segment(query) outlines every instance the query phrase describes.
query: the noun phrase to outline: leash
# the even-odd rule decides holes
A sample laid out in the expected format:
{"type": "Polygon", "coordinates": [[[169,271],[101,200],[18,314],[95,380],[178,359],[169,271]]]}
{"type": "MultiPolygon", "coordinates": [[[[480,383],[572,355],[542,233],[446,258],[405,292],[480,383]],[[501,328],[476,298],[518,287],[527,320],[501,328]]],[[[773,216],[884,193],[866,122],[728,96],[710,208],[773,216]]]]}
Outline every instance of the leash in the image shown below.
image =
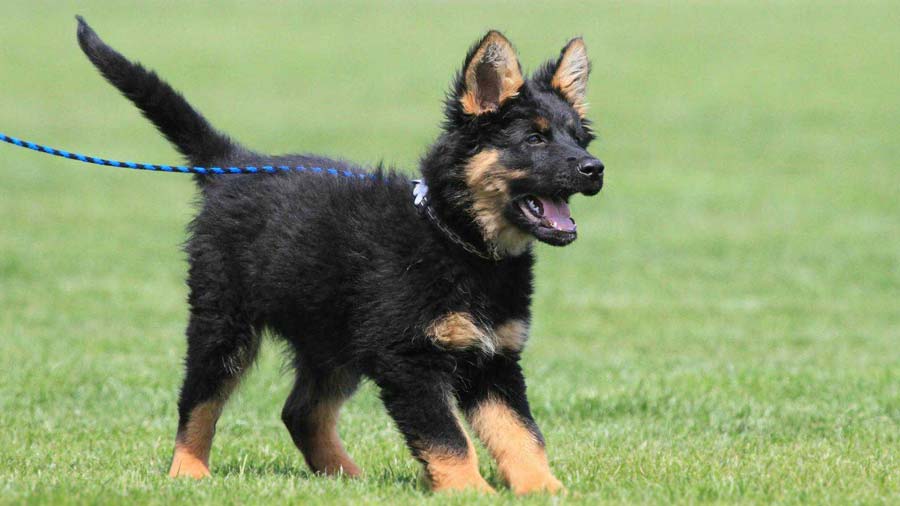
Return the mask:
{"type": "MultiPolygon", "coordinates": [[[[62,150],[9,136],[0,132],[0,141],[19,147],[42,153],[90,164],[126,169],[206,175],[249,174],[287,172],[303,172],[320,173],[357,179],[378,179],[375,174],[360,173],[342,169],[330,168],[280,165],[213,167],[184,166],[141,163],[100,158],[62,150]]],[[[427,219],[451,241],[467,252],[488,261],[496,261],[500,259],[493,251],[487,253],[462,238],[443,223],[438,217],[429,203],[428,188],[423,180],[413,180],[414,186],[413,190],[414,204],[427,219]]]]}
{"type": "Polygon", "coordinates": [[[34,151],[90,164],[127,169],[207,175],[212,174],[252,174],[259,173],[296,172],[324,173],[329,175],[360,179],[376,179],[376,175],[356,172],[343,169],[315,167],[308,167],[301,165],[288,166],[284,165],[242,166],[220,167],[174,166],[157,164],[139,163],[100,158],[66,151],[28,141],[22,140],[0,133],[0,141],[19,147],[30,149],[34,151]]]}

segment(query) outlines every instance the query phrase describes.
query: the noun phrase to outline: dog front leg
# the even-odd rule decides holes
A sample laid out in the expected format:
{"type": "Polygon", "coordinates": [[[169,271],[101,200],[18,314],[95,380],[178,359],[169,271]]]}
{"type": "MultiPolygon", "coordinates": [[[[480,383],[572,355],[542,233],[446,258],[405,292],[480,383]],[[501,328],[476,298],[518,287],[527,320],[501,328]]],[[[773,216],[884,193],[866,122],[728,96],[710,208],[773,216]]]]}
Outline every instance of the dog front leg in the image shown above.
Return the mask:
{"type": "Polygon", "coordinates": [[[430,369],[428,364],[421,364],[421,367],[396,367],[384,370],[375,380],[381,388],[382,398],[390,414],[397,424],[414,456],[423,464],[426,478],[433,491],[449,491],[471,489],[492,493],[493,489],[482,477],[478,468],[478,459],[473,445],[454,410],[455,402],[448,378],[430,369]]]}
{"type": "Polygon", "coordinates": [[[500,473],[515,494],[519,495],[537,492],[564,493],[564,486],[550,471],[543,437],[531,414],[526,395],[526,386],[517,357],[497,356],[483,368],[480,377],[476,378],[461,395],[461,405],[471,425],[497,462],[500,473]]]}

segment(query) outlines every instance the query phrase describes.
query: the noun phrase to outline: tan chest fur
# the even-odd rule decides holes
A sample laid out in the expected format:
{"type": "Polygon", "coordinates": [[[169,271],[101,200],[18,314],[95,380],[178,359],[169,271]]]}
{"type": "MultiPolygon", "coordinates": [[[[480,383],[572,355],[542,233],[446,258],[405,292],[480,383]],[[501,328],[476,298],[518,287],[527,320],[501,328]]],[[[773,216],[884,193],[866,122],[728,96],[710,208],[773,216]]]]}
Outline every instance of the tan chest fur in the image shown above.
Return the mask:
{"type": "Polygon", "coordinates": [[[486,326],[478,323],[468,312],[452,312],[434,321],[427,329],[427,334],[441,346],[450,349],[460,349],[480,348],[485,352],[491,354],[504,351],[519,351],[523,348],[528,335],[528,322],[518,319],[511,319],[494,326],[486,326]]]}

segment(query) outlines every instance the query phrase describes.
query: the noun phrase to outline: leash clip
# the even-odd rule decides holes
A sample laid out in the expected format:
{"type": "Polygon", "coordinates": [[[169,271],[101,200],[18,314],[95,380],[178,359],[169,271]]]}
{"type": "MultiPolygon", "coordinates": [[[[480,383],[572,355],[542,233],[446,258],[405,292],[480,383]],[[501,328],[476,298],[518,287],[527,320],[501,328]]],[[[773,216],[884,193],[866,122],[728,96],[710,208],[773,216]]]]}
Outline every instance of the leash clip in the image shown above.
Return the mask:
{"type": "Polygon", "coordinates": [[[428,205],[428,187],[424,180],[420,179],[411,180],[414,184],[412,192],[414,199],[414,205],[420,209],[428,205]]]}
{"type": "Polygon", "coordinates": [[[490,250],[487,254],[474,245],[465,240],[449,228],[438,218],[433,209],[429,204],[428,191],[428,187],[424,180],[420,179],[410,181],[415,184],[412,191],[415,207],[439,230],[452,242],[458,245],[465,251],[485,260],[497,262],[501,259],[494,250],[490,250]]]}

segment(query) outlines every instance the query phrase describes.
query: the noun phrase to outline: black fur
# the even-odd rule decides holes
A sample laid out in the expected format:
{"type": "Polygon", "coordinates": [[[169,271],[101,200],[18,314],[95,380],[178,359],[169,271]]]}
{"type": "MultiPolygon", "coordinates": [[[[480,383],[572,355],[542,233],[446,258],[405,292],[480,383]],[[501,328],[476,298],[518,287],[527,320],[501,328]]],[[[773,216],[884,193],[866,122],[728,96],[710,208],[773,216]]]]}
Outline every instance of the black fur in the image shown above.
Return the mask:
{"type": "MultiPolygon", "coordinates": [[[[208,176],[201,180],[202,199],[187,242],[190,316],[185,378],[179,402],[179,431],[184,430],[194,408],[213,399],[222,399],[254,360],[264,328],[291,344],[297,380],[282,416],[299,448],[309,435],[308,418],[320,403],[350,397],[362,377],[371,378],[380,388],[385,405],[417,457],[425,461],[429,450],[439,449],[458,456],[467,452],[466,440],[453,414],[452,397],[468,413],[488,397],[505,401],[539,441],[543,441],[528,408],[517,347],[489,350],[477,346],[459,348],[436,342],[428,328],[450,312],[468,313],[481,328],[492,328],[512,320],[530,320],[533,258],[530,247],[490,262],[466,252],[423,217],[412,203],[411,182],[404,175],[379,170],[375,181],[299,173],[208,176]]],[[[465,178],[466,162],[485,148],[497,150],[504,165],[528,170],[529,178],[510,184],[510,201],[530,193],[567,199],[576,192],[597,193],[603,181],[578,175],[575,165],[591,158],[584,149],[593,137],[587,124],[548,83],[554,69],[549,63],[536,80],[526,80],[518,95],[488,114],[473,116],[461,109],[459,97],[467,90],[462,72],[446,101],[446,120],[442,134],[422,159],[421,171],[431,188],[431,204],[442,221],[469,242],[487,250],[491,248],[472,216],[473,196],[465,178]],[[524,144],[537,114],[552,123],[540,153],[524,144]]],[[[195,165],[306,165],[372,171],[346,162],[307,155],[270,156],[251,152],[217,131],[174,90],[154,74],[109,48],[80,17],[77,40],[93,64],[195,165]]],[[[503,212],[524,233],[536,232],[511,206],[503,212]]],[[[465,60],[465,70],[477,49],[476,43],[465,60]]],[[[534,233],[537,238],[554,244],[553,239],[534,233]]]]}

